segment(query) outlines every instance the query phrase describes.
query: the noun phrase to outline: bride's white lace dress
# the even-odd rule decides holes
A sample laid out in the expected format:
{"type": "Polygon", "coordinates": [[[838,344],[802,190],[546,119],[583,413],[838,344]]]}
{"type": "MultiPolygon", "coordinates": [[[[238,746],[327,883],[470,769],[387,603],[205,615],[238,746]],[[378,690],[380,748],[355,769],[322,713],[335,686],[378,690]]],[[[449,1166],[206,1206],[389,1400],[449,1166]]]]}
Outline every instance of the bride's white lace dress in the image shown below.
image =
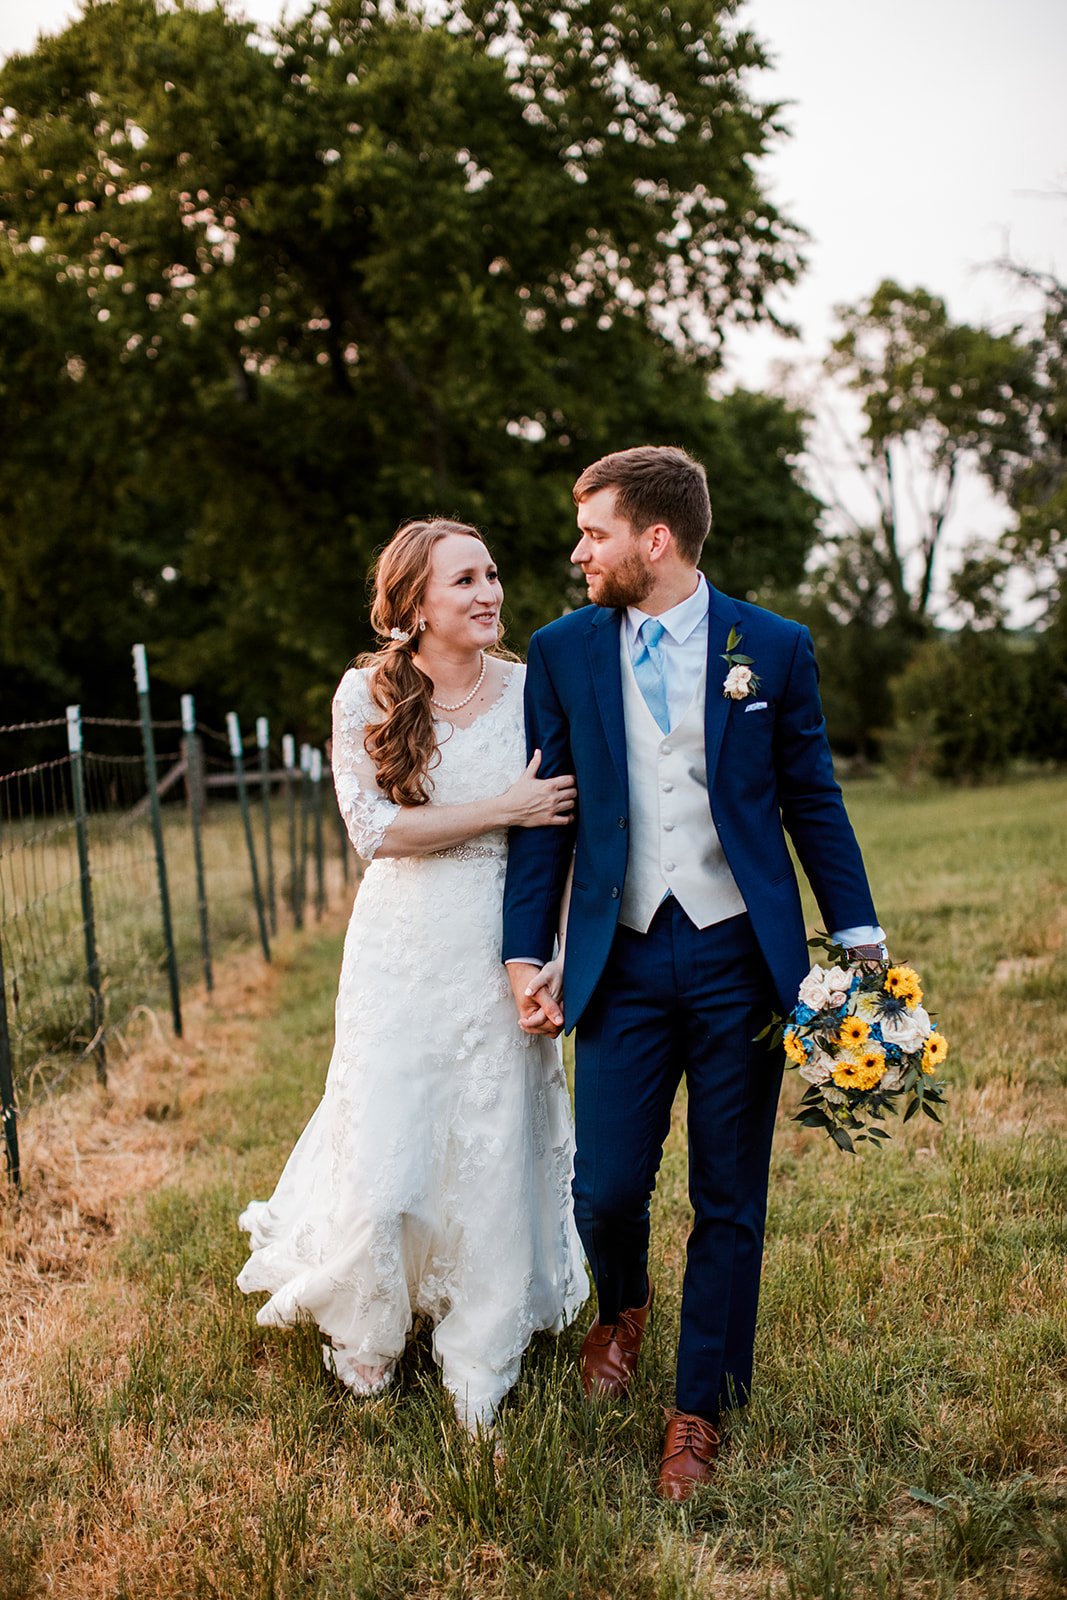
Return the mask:
{"type": "MultiPolygon", "coordinates": [[[[396,808],[381,793],[363,743],[366,724],[378,716],[361,671],[349,670],[335,695],[332,758],[340,808],[356,851],[369,861],[348,926],[336,1006],[335,1045],[322,1101],[297,1142],[270,1201],[250,1203],[239,1221],[251,1236],[252,1252],[237,1281],[244,1291],[270,1291],[257,1321],[276,1326],[311,1317],[330,1340],[323,1357],[352,1389],[368,1392],[368,1369],[391,1371],[417,1313],[434,1323],[434,1351],[459,1416],[470,1428],[487,1419],[518,1376],[523,1353],[535,1330],[560,1330],[588,1296],[587,1278],[571,1214],[572,1120],[558,1044],[520,1032],[499,951],[507,834],[490,834],[429,857],[375,858],[396,808]]],[[[525,768],[521,668],[515,667],[496,703],[465,730],[441,721],[431,803],[457,804],[504,792],[525,768]]]]}

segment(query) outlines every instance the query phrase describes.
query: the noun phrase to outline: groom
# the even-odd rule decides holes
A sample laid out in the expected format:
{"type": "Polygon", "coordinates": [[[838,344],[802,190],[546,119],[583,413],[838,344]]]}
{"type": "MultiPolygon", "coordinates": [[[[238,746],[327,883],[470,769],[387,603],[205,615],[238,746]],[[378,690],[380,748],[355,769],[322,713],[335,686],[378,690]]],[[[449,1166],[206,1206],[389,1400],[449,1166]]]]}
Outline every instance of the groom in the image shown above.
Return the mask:
{"type": "Polygon", "coordinates": [[[810,636],[802,626],[716,592],[697,569],[712,516],[704,469],[680,448],[643,447],[610,454],[583,471],[574,488],[580,537],[571,558],[584,572],[591,604],[548,625],[531,639],[525,688],[528,746],[542,750],[541,777],[574,772],[580,799],[575,827],[513,830],[504,901],[504,954],[522,1024],[533,1033],[575,1029],[575,1218],[597,1285],[598,1315],[581,1348],[585,1393],[625,1394],[634,1373],[653,1294],[648,1275],[649,1205],[679,1083],[684,1074],[688,1094],[689,1192],[694,1215],[683,1285],[675,1410],[669,1414],[657,1488],[668,1499],[683,1500],[714,1471],[722,1409],[749,1396],[772,1132],[781,1076],[781,1056],[754,1040],[774,1010],[789,1011],[809,965],[799,891],[784,836],[788,831],[828,927],[849,948],[874,956],[882,939],[861,857],[831,766],[810,636]],[[573,849],[573,879],[566,936],[562,1012],[550,989],[533,985],[553,949],[573,849]]]}

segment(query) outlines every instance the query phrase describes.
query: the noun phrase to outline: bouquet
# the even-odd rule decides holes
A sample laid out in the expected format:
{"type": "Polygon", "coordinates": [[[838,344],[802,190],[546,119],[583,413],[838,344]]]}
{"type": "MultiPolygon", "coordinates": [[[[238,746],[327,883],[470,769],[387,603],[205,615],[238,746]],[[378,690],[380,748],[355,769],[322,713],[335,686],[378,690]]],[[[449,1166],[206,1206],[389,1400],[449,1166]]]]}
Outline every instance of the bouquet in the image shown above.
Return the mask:
{"type": "Polygon", "coordinates": [[[948,1055],[948,1042],[922,1004],[923,994],[919,974],[909,965],[866,960],[849,963],[846,951],[823,935],[808,942],[827,951],[833,965],[814,965],[800,986],[797,1005],[785,1022],[776,1017],[759,1037],[771,1036],[771,1046],[783,1045],[787,1065],[797,1070],[809,1085],[795,1120],[806,1126],[823,1128],[842,1150],[852,1152],[862,1140],[878,1143],[891,1137],[880,1124],[887,1112],[896,1115],[899,1101],[906,1101],[905,1122],[919,1111],[940,1123],[936,1107],[944,1104],[944,1085],[936,1074],[948,1055]]]}

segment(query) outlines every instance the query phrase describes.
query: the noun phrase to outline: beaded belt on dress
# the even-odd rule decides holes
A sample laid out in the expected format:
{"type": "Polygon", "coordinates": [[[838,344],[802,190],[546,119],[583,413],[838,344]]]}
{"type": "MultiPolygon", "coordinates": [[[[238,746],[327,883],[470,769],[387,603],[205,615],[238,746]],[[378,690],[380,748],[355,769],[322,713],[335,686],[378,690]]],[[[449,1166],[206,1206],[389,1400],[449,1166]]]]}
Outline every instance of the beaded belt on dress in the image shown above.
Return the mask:
{"type": "Polygon", "coordinates": [[[455,859],[464,861],[480,859],[494,859],[503,856],[503,851],[488,845],[461,844],[436,851],[432,854],[437,858],[455,859]]]}

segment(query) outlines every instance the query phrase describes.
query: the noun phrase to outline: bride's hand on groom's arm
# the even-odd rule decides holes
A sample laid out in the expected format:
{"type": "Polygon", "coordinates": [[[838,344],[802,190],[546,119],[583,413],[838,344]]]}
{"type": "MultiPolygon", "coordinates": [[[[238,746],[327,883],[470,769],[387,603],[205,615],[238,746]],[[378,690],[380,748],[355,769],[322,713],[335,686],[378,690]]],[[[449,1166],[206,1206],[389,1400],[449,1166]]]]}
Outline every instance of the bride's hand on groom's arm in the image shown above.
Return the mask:
{"type": "Polygon", "coordinates": [[[542,966],[524,962],[508,962],[507,969],[517,1010],[520,1028],[525,1032],[555,1038],[562,1031],[563,1015],[560,999],[562,988],[562,960],[557,959],[542,966]]]}
{"type": "Polygon", "coordinates": [[[523,774],[504,795],[510,826],[530,827],[561,826],[572,820],[577,791],[573,775],[565,774],[550,778],[537,777],[543,755],[538,748],[534,753],[523,774]]]}

